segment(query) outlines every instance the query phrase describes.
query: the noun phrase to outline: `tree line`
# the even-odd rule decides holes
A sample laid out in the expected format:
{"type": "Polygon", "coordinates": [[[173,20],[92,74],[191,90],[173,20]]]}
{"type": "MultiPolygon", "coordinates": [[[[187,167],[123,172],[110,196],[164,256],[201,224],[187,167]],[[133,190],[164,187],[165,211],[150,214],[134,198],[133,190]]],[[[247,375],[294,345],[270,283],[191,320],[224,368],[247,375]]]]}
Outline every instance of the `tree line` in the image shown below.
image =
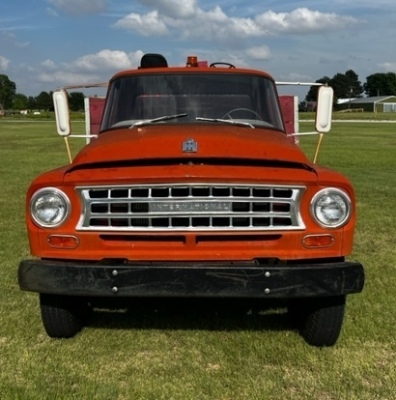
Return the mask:
{"type": "MultiPolygon", "coordinates": [[[[16,84],[7,77],[9,76],[0,74],[0,112],[6,110],[12,110],[16,111],[25,110],[54,110],[52,96],[53,92],[47,92],[43,91],[37,96],[27,96],[16,91],[16,84]]],[[[68,93],[69,107],[71,111],[80,111],[84,109],[84,94],[81,92],[73,92],[68,93]]]]}
{"type": "MultiPolygon", "coordinates": [[[[384,73],[376,73],[368,76],[364,84],[361,83],[357,74],[352,70],[348,70],[344,74],[340,73],[335,74],[332,78],[325,76],[317,80],[316,83],[320,83],[327,84],[333,88],[335,100],[343,98],[344,99],[359,98],[363,97],[364,94],[369,97],[384,96],[396,96],[396,74],[392,72],[384,73]]],[[[306,101],[316,101],[318,88],[315,86],[311,86],[305,98],[306,101]]]]}

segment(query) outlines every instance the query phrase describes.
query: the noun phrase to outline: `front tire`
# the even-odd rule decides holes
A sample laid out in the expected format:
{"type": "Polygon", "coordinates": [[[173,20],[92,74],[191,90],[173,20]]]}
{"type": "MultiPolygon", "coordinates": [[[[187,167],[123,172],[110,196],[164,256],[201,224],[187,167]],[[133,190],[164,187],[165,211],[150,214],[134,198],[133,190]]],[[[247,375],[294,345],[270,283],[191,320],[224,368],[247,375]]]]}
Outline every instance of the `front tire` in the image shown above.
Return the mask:
{"type": "MultiPolygon", "coordinates": [[[[345,311],[346,296],[336,296],[338,297],[319,298],[321,299],[314,298],[309,300],[305,299],[298,307],[298,319],[300,331],[302,336],[308,344],[319,347],[326,347],[333,346],[337,341],[340,335],[343,323],[345,311]]],[[[292,306],[294,318],[296,318],[295,310],[292,306]]]]}
{"type": "Polygon", "coordinates": [[[77,298],[72,297],[46,294],[40,294],[40,304],[42,321],[46,332],[51,338],[70,338],[74,336],[83,328],[89,307],[88,304],[83,302],[77,298]]]}

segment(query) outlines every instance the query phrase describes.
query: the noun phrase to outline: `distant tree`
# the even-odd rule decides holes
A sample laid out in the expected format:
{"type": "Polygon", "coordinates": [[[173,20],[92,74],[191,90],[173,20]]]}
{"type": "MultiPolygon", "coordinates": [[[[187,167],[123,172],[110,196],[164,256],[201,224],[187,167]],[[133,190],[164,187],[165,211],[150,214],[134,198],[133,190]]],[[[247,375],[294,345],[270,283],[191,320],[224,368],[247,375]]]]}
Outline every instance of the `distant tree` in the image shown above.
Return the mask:
{"type": "MultiPolygon", "coordinates": [[[[318,86],[311,86],[306,96],[305,100],[308,102],[317,100],[318,86]]],[[[330,82],[330,78],[326,76],[323,77],[315,81],[315,83],[318,83],[327,84],[330,82]]]]}
{"type": "Polygon", "coordinates": [[[80,111],[84,110],[84,94],[81,92],[71,92],[68,99],[69,101],[69,106],[71,111],[80,111]]]}
{"type": "MultiPolygon", "coordinates": [[[[348,70],[345,74],[339,73],[335,74],[332,78],[326,76],[316,81],[316,83],[326,83],[334,89],[334,102],[336,103],[337,99],[342,98],[350,98],[361,97],[363,92],[363,87],[359,79],[357,74],[352,70],[348,70]]],[[[311,87],[306,97],[306,101],[316,101],[318,88],[317,86],[311,86],[311,87]]]]}
{"type": "Polygon", "coordinates": [[[13,99],[13,103],[12,108],[16,110],[25,110],[29,108],[28,106],[29,102],[28,97],[23,94],[16,93],[13,99]]]}
{"type": "Polygon", "coordinates": [[[376,73],[371,75],[366,78],[366,82],[364,85],[364,90],[367,95],[371,97],[378,96],[387,96],[396,95],[396,74],[392,72],[386,73],[376,73]]]}
{"type": "Polygon", "coordinates": [[[0,111],[12,107],[13,98],[16,92],[16,84],[12,81],[9,79],[7,75],[0,74],[0,111]]]}
{"type": "Polygon", "coordinates": [[[334,95],[335,99],[344,98],[346,98],[350,97],[351,92],[350,91],[350,83],[348,77],[344,74],[340,73],[336,73],[330,81],[329,84],[333,89],[334,91],[334,95]]]}
{"type": "Polygon", "coordinates": [[[364,90],[363,86],[359,79],[358,75],[352,70],[348,70],[345,74],[348,80],[348,91],[350,96],[354,98],[357,98],[362,97],[364,90]]]}
{"type": "Polygon", "coordinates": [[[330,80],[329,85],[333,87],[334,91],[334,95],[336,99],[343,98],[352,98],[361,97],[363,92],[363,88],[361,83],[358,78],[358,76],[353,70],[349,70],[344,74],[338,73],[334,75],[332,79],[330,80]]]}
{"type": "Polygon", "coordinates": [[[37,103],[36,98],[32,97],[34,96],[29,96],[28,99],[28,109],[33,110],[31,109],[36,109],[37,107],[37,103]]]}
{"type": "Polygon", "coordinates": [[[36,102],[36,108],[39,109],[44,110],[48,110],[53,107],[52,99],[49,93],[43,91],[35,98],[36,102]]]}

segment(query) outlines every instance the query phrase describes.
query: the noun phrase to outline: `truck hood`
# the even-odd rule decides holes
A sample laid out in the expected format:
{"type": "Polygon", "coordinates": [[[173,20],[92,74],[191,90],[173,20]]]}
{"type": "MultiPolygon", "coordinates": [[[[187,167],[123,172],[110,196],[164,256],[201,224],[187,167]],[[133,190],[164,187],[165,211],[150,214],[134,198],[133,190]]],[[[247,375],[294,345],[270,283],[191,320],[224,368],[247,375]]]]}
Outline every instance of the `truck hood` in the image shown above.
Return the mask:
{"type": "Polygon", "coordinates": [[[310,163],[304,153],[287,138],[285,134],[279,131],[268,129],[243,127],[228,125],[203,124],[196,125],[171,125],[159,124],[129,129],[121,129],[103,133],[80,151],[73,161],[72,168],[84,168],[84,165],[101,164],[105,165],[134,162],[144,162],[175,159],[181,160],[208,159],[232,159],[280,163],[296,163],[308,166],[310,163]],[[192,141],[196,149],[186,146],[188,141],[192,141]]]}

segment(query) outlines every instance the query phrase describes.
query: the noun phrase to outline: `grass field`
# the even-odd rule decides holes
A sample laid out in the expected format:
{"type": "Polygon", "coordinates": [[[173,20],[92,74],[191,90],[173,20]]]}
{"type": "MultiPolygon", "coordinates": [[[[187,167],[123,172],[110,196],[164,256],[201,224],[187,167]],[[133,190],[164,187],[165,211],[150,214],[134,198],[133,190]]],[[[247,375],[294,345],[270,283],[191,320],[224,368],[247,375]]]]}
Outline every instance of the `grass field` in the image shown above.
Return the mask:
{"type": "MultiPolygon", "coordinates": [[[[362,112],[355,112],[335,111],[333,114],[333,120],[336,121],[342,120],[345,121],[358,121],[362,120],[367,121],[396,121],[396,113],[384,113],[362,112]]],[[[315,118],[315,112],[303,112],[299,114],[299,120],[310,120],[315,118]]]]}
{"type": "MultiPolygon", "coordinates": [[[[172,307],[151,307],[114,313],[98,312],[81,334],[70,340],[50,340],[42,329],[37,295],[19,291],[16,274],[19,261],[30,256],[24,223],[24,196],[30,181],[39,173],[68,162],[62,139],[55,134],[54,122],[17,122],[0,120],[0,267],[3,274],[0,286],[0,399],[66,399],[181,399],[237,400],[242,399],[349,399],[396,399],[396,249],[395,245],[396,197],[396,124],[335,123],[331,133],[324,138],[318,162],[341,171],[351,179],[356,187],[358,219],[354,251],[349,259],[361,261],[366,268],[366,285],[363,293],[348,297],[346,319],[340,339],[335,347],[320,349],[308,346],[290,326],[282,310],[257,314],[231,311],[224,307],[199,309],[193,304],[185,303],[172,307]]],[[[313,155],[317,137],[301,137],[301,145],[309,155],[313,155]]],[[[73,141],[73,152],[83,142],[73,141]]],[[[302,129],[311,130],[307,123],[302,123],[302,129]]]]}

